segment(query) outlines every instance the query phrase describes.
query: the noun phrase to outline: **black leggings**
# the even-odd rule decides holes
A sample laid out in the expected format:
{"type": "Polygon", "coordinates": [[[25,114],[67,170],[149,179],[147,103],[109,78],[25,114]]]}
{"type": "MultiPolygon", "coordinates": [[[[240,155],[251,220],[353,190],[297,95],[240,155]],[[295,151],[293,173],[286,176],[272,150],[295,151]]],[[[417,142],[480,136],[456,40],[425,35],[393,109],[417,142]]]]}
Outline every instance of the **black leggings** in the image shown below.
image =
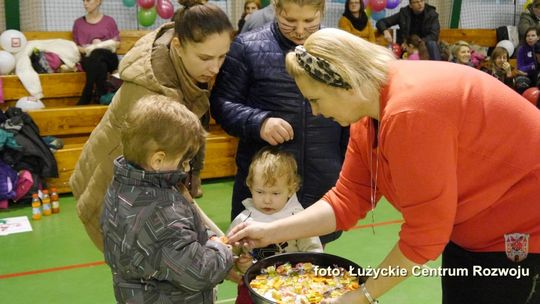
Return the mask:
{"type": "Polygon", "coordinates": [[[108,73],[112,72],[118,68],[118,58],[116,54],[106,49],[95,49],[89,57],[84,56],[81,61],[82,66],[86,74],[86,82],[78,104],[79,105],[84,105],[92,103],[94,97],[97,99],[106,93],[106,84],[108,73]],[[97,88],[94,95],[94,85],[97,88]]]}
{"type": "Polygon", "coordinates": [[[444,250],[442,260],[442,267],[452,269],[467,269],[467,276],[442,276],[442,304],[465,304],[469,303],[480,304],[540,304],[540,254],[529,254],[526,259],[518,263],[509,260],[504,252],[472,252],[465,250],[453,243],[449,243],[444,250]],[[521,273],[528,270],[529,274],[518,279],[516,275],[496,276],[490,274],[490,269],[521,269],[521,273]],[[477,275],[481,273],[485,276],[477,275]]]}

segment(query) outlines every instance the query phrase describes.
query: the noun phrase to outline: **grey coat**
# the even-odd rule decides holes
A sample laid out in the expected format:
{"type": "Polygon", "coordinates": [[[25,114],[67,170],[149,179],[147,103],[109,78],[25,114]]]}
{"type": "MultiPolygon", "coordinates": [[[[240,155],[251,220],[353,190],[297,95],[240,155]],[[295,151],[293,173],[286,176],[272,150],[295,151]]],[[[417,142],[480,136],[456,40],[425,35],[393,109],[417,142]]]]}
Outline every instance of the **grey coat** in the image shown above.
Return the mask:
{"type": "Polygon", "coordinates": [[[107,192],[101,220],[104,242],[104,254],[106,263],[111,267],[116,300],[120,303],[214,303],[214,287],[224,279],[233,265],[232,253],[224,244],[209,239],[209,233],[195,208],[173,187],[186,176],[182,171],[152,172],[140,170],[129,164],[120,156],[114,161],[115,169],[113,181],[107,192]]]}
{"type": "Polygon", "coordinates": [[[530,7],[529,9],[521,13],[518,25],[518,29],[519,37],[520,41],[524,41],[526,32],[529,27],[536,26],[538,30],[540,27],[540,21],[534,14],[534,13],[530,7]]]}

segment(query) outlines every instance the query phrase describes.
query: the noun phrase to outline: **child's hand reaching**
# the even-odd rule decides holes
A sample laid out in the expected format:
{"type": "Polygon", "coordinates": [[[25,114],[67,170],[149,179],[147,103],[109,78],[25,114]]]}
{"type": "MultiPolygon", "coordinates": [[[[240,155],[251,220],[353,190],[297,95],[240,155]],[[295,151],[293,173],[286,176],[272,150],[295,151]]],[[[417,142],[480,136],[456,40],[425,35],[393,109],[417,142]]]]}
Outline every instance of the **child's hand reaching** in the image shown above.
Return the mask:
{"type": "Polygon", "coordinates": [[[244,254],[244,253],[240,255],[235,262],[235,266],[239,272],[240,271],[243,275],[253,263],[253,258],[248,254],[244,254]]]}

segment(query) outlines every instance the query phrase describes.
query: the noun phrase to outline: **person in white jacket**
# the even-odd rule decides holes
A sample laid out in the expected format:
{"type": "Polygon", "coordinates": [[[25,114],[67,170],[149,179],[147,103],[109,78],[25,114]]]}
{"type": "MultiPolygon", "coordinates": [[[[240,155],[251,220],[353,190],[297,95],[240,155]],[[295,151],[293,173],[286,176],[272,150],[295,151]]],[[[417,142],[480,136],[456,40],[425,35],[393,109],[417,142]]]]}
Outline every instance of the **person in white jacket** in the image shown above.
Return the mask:
{"type": "MultiPolygon", "coordinates": [[[[241,201],[245,208],[231,223],[229,231],[238,224],[249,221],[270,222],[291,216],[304,210],[296,195],[300,185],[300,177],[297,172],[297,165],[294,157],[291,153],[282,151],[277,147],[268,146],[262,149],[254,156],[249,168],[246,184],[250,190],[252,197],[241,201]]],[[[241,255],[241,259],[237,262],[237,270],[244,273],[253,260],[262,259],[277,254],[293,252],[323,252],[323,247],[318,236],[303,239],[291,240],[277,244],[272,244],[266,247],[253,249],[250,253],[251,257],[247,261],[245,255],[241,255]]],[[[250,303],[248,291],[245,286],[239,284],[236,303],[250,303]]]]}

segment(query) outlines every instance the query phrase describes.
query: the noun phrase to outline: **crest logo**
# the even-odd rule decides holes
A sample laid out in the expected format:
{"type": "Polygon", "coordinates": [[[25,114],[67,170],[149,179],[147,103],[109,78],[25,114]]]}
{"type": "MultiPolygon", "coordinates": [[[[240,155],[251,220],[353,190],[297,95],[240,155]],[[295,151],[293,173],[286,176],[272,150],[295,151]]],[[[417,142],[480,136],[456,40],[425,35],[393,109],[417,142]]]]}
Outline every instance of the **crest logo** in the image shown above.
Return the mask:
{"type": "Polygon", "coordinates": [[[528,253],[529,234],[515,233],[511,234],[504,234],[505,240],[505,249],[507,257],[512,261],[517,263],[523,261],[527,257],[528,253]]]}

